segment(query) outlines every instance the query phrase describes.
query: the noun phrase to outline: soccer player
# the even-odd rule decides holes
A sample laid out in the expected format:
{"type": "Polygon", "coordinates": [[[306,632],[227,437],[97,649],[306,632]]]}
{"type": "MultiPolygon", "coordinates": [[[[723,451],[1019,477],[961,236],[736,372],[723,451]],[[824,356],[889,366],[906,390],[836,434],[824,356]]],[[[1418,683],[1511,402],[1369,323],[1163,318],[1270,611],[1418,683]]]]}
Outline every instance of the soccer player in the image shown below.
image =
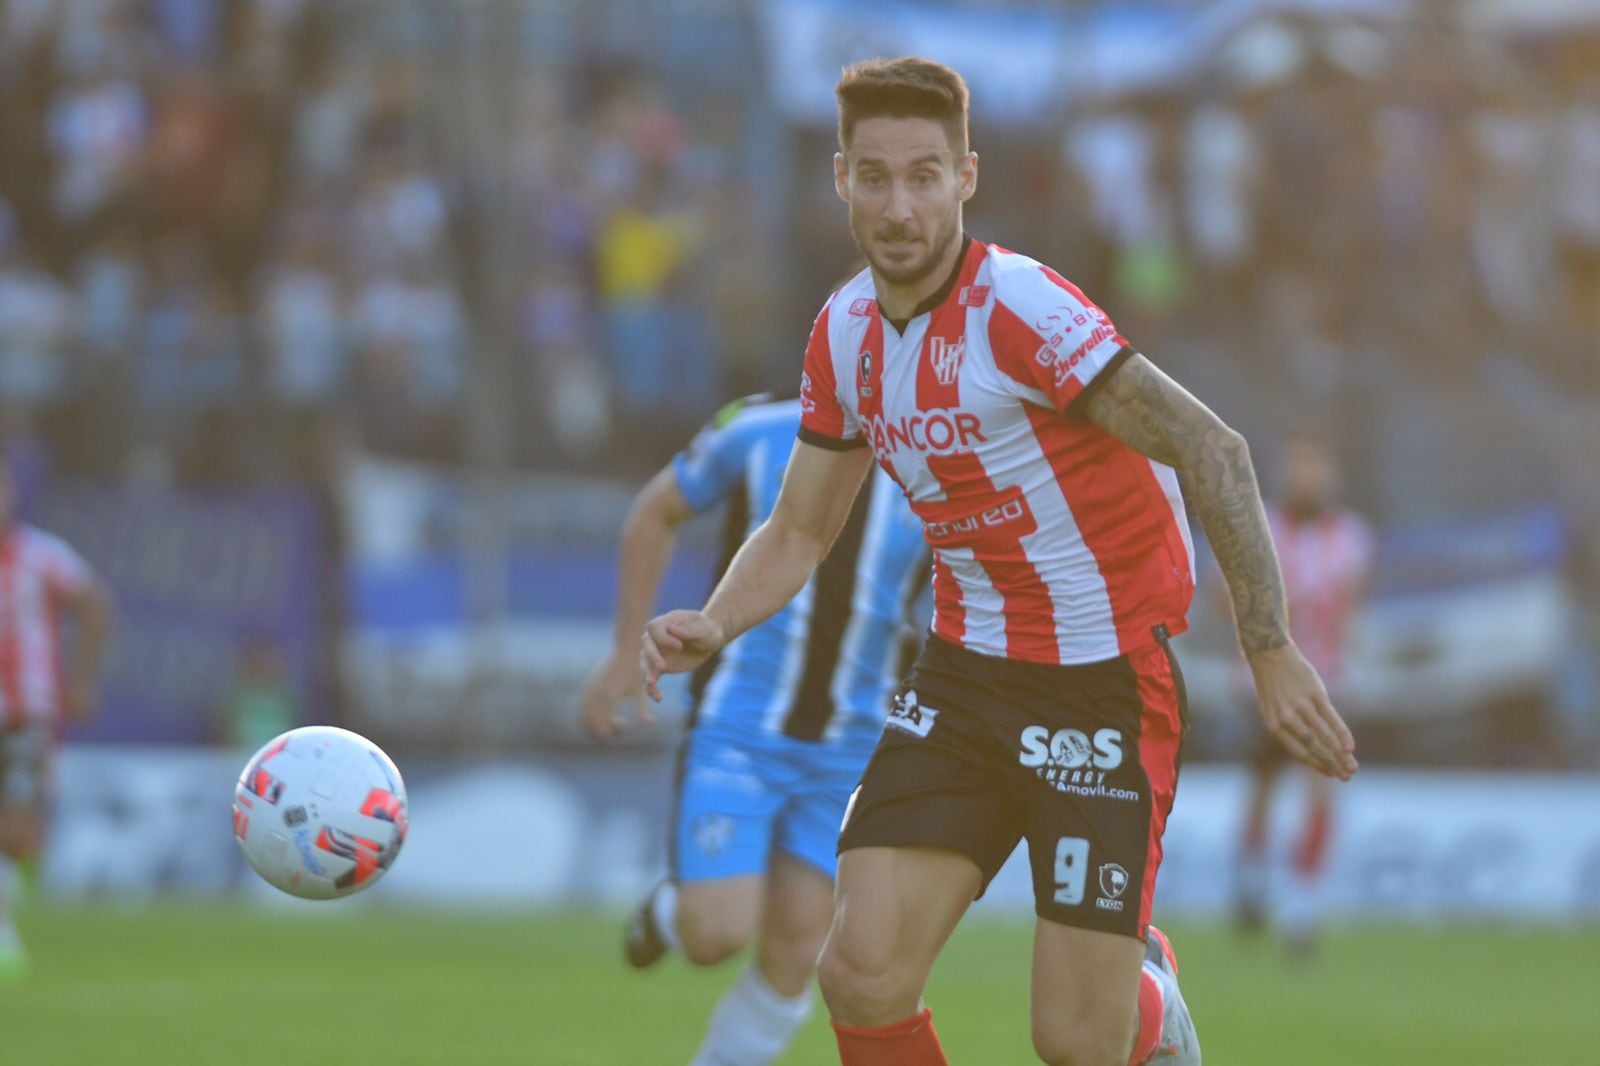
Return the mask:
{"type": "Polygon", "coordinates": [[[1165,821],[1173,799],[1183,727],[1183,688],[1167,639],[1184,628],[1194,580],[1180,476],[1226,576],[1266,727],[1297,757],[1340,779],[1355,773],[1354,743],[1314,671],[1290,639],[1282,582],[1245,440],[1126,342],[1100,310],[1053,269],[965,234],[961,206],[977,191],[978,157],[968,148],[967,86],[953,69],[914,57],[854,64],[837,84],[840,144],[833,175],[868,268],[832,296],[816,320],[804,357],[802,428],[773,515],[747,539],[702,610],[676,610],[649,621],[642,636],[641,673],[655,699],[662,673],[691,669],[786,602],[825,556],[874,457],[907,492],[935,554],[933,630],[861,782],[842,830],[834,921],[818,967],[845,1066],[935,1066],[946,1062],[921,994],[944,940],[1020,838],[1027,838],[1036,888],[1031,1035],[1044,1062],[1077,1066],[1200,1062],[1197,1037],[1178,989],[1172,948],[1148,922],[1165,821]]]}
{"type": "MultiPolygon", "coordinates": [[[[832,916],[836,839],[847,801],[882,731],[892,691],[910,656],[908,611],[931,565],[920,527],[895,483],[882,474],[857,498],[826,562],[771,616],[704,664],[693,680],[694,714],[682,754],[670,841],[671,873],[629,922],[626,947],[632,965],[648,967],[671,947],[699,966],[721,963],[755,940],[755,958],[718,1003],[692,1066],[764,1066],[782,1053],[810,1011],[809,983],[832,916]]],[[[654,602],[680,523],[725,501],[728,556],[771,513],[800,424],[801,403],[746,400],[728,406],[637,497],[622,531],[615,650],[590,677],[581,698],[584,721],[594,735],[607,739],[621,727],[618,706],[632,700],[643,711],[637,640],[654,602]]]]}
{"type": "Polygon", "coordinates": [[[49,769],[55,730],[64,716],[80,718],[94,710],[96,689],[110,616],[110,601],[100,580],[82,558],[60,538],[15,518],[15,487],[9,464],[0,456],[0,979],[21,977],[27,970],[29,960],[10,913],[20,866],[36,860],[42,841],[49,769]],[[63,670],[63,635],[57,621],[62,612],[76,624],[70,659],[63,670]]]}
{"type": "MultiPolygon", "coordinates": [[[[1373,560],[1372,534],[1364,519],[1338,503],[1341,476],[1335,453],[1323,437],[1301,431],[1288,441],[1280,458],[1281,501],[1268,507],[1269,525],[1281,559],[1292,629],[1306,656],[1332,691],[1338,692],[1344,677],[1345,653],[1353,619],[1365,597],[1373,560]]],[[[1308,774],[1306,816],[1293,850],[1290,884],[1279,911],[1280,927],[1291,955],[1303,958],[1314,951],[1317,931],[1317,897],[1331,836],[1333,791],[1328,778],[1308,774]]],[[[1281,748],[1259,735],[1253,749],[1237,884],[1236,915],[1241,930],[1255,931],[1266,923],[1271,872],[1267,857],[1272,796],[1286,762],[1281,748]]]]}

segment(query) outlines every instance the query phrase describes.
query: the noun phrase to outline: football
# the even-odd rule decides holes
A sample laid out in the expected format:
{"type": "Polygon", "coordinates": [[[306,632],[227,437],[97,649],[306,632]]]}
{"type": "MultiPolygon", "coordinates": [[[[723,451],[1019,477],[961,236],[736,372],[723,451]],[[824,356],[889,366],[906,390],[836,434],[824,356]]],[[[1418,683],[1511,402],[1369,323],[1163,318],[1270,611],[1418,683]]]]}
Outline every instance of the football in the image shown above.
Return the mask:
{"type": "Polygon", "coordinates": [[[235,789],[232,817],[234,834],[250,866],[268,883],[289,894],[306,899],[332,899],[350,895],[377,882],[395,861],[408,831],[406,793],[398,768],[378,746],[356,733],[330,726],[307,726],[284,733],[263,747],[246,764],[235,789]]]}

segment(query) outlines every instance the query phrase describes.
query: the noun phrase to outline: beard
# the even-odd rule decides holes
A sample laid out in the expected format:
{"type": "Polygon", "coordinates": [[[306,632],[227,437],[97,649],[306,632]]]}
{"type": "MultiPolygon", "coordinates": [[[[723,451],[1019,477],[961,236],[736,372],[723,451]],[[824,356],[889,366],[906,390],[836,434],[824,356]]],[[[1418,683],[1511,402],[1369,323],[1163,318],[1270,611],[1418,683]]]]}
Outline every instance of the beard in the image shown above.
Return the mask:
{"type": "Polygon", "coordinates": [[[929,235],[899,225],[883,225],[875,231],[863,232],[856,219],[852,207],[851,230],[856,244],[876,275],[884,281],[894,286],[912,286],[927,280],[938,267],[959,234],[959,212],[955,211],[945,218],[929,240],[929,235]],[[877,241],[919,240],[924,242],[922,253],[891,258],[878,247],[877,241]]]}

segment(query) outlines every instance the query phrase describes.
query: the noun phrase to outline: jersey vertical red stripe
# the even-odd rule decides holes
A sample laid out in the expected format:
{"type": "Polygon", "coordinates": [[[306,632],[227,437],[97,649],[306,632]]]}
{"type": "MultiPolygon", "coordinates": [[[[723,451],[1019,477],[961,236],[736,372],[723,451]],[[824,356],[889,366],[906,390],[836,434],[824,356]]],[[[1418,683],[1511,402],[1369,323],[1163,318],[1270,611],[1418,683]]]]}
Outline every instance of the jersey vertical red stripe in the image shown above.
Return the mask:
{"type": "MultiPolygon", "coordinates": [[[[1003,601],[1007,655],[1037,661],[1056,661],[1060,653],[1054,625],[1055,606],[1048,589],[1020,540],[1038,529],[1020,493],[1014,499],[1025,509],[1020,517],[996,527],[992,534],[980,534],[971,545],[974,555],[1003,601]]],[[[960,367],[965,358],[967,313],[961,302],[948,300],[933,311],[917,369],[916,404],[921,412],[960,408],[960,367]]],[[[987,510],[1001,494],[974,451],[956,451],[950,454],[927,456],[927,467],[944,489],[946,500],[940,505],[930,504],[918,510],[926,520],[939,511],[944,522],[970,521],[987,510]]],[[[970,285],[983,256],[970,249],[956,286],[970,285]]]]}
{"type": "MultiPolygon", "coordinates": [[[[1007,657],[1037,662],[1055,662],[1061,654],[1054,624],[1055,605],[1048,589],[1022,543],[1022,538],[1037,531],[1037,525],[1020,492],[1008,498],[1023,507],[1019,516],[972,538],[971,549],[994,589],[1004,601],[1003,612],[1007,657]]],[[[1000,495],[976,456],[969,452],[927,458],[929,471],[946,486],[960,486],[967,491],[941,503],[925,503],[916,508],[925,521],[953,523],[981,522],[989,501],[1000,495]]]]}
{"type": "Polygon", "coordinates": [[[1097,560],[1110,602],[1120,648],[1124,651],[1148,642],[1151,618],[1182,617],[1193,591],[1188,556],[1175,515],[1146,458],[1095,426],[1032,406],[1028,412],[1036,437],[1075,516],[1086,546],[1097,560]]]}

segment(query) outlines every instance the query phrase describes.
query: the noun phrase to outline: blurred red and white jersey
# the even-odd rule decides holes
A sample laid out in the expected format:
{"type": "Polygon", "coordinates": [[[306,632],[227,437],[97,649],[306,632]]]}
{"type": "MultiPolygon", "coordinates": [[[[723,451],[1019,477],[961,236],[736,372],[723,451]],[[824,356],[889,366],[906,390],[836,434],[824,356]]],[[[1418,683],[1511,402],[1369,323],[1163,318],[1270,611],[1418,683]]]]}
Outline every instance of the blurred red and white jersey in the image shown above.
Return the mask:
{"type": "Polygon", "coordinates": [[[1108,318],[1072,284],[1034,259],[970,240],[950,286],[927,301],[900,334],[878,308],[870,270],[857,275],[830,299],[812,329],[802,378],[802,440],[835,450],[866,445],[906,493],[934,550],[935,634],[979,653],[1041,663],[1076,664],[1106,660],[1154,642],[1157,629],[1182,632],[1194,586],[1193,552],[1176,474],[1069,411],[1071,403],[1133,353],[1108,318]]]}
{"type": "Polygon", "coordinates": [[[1349,627],[1355,610],[1360,606],[1371,572],[1374,554],[1372,533],[1365,521],[1350,511],[1335,509],[1310,519],[1298,519],[1281,506],[1271,505],[1267,508],[1271,531],[1281,565],[1289,605],[1291,633],[1298,647],[1330,687],[1342,680],[1349,627]]]}
{"type": "Polygon", "coordinates": [[[93,572],[79,554],[59,537],[23,523],[14,523],[0,535],[0,724],[11,728],[31,721],[52,721],[62,707],[61,634],[58,606],[63,597],[79,595],[93,583],[93,572]]]}

